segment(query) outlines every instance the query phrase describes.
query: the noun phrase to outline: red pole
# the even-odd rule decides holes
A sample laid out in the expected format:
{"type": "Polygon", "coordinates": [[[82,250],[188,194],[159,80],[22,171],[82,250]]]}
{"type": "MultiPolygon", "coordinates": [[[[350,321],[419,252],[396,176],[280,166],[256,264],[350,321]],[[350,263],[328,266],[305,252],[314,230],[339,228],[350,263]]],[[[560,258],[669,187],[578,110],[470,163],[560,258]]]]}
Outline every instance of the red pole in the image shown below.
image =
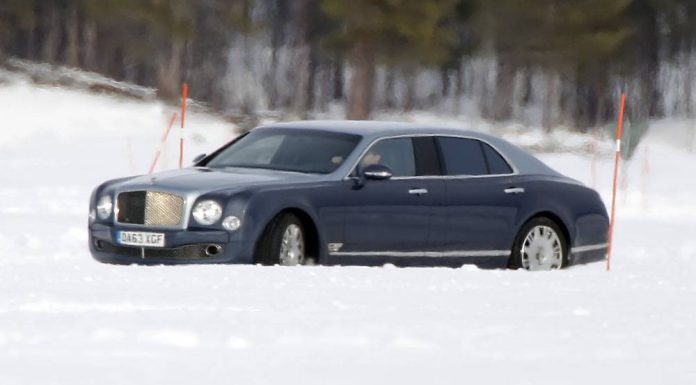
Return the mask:
{"type": "Polygon", "coordinates": [[[184,141],[184,130],[186,113],[188,93],[188,87],[187,83],[183,83],[182,88],[181,113],[181,119],[180,142],[180,146],[179,167],[182,168],[183,166],[184,141]]]}
{"type": "Polygon", "coordinates": [[[608,272],[611,267],[611,257],[613,238],[613,234],[615,222],[615,212],[617,189],[617,184],[618,174],[621,157],[621,142],[625,109],[626,95],[622,91],[616,138],[616,145],[615,164],[613,176],[613,183],[612,198],[611,213],[609,230],[608,241],[607,261],[606,268],[608,272]]]}
{"type": "Polygon", "coordinates": [[[170,131],[174,124],[178,114],[174,112],[164,133],[161,139],[160,145],[152,162],[148,173],[151,174],[154,170],[159,158],[163,147],[168,137],[170,131]]]}

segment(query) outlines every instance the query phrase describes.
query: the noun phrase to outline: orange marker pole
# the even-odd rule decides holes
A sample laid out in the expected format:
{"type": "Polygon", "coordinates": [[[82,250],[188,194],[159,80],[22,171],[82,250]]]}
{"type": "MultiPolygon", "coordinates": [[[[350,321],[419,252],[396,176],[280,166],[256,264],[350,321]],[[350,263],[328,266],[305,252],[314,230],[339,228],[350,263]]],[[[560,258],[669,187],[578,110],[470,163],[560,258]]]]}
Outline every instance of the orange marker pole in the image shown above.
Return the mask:
{"type": "Polygon", "coordinates": [[[174,112],[169,122],[169,123],[164,132],[160,142],[160,145],[152,162],[148,174],[150,174],[153,172],[156,165],[160,156],[162,150],[165,144],[168,137],[169,133],[173,126],[175,122],[178,114],[174,112]]]}
{"type": "Polygon", "coordinates": [[[182,168],[183,166],[184,142],[184,130],[186,113],[187,105],[188,91],[188,87],[187,83],[183,83],[182,88],[181,113],[181,119],[180,142],[180,146],[179,167],[182,168]]]}
{"type": "Polygon", "coordinates": [[[609,271],[611,267],[611,257],[615,219],[615,212],[617,189],[618,174],[621,157],[621,142],[625,109],[626,95],[622,91],[616,138],[616,145],[615,164],[613,178],[613,184],[612,199],[610,223],[609,229],[607,259],[606,269],[609,271]]]}

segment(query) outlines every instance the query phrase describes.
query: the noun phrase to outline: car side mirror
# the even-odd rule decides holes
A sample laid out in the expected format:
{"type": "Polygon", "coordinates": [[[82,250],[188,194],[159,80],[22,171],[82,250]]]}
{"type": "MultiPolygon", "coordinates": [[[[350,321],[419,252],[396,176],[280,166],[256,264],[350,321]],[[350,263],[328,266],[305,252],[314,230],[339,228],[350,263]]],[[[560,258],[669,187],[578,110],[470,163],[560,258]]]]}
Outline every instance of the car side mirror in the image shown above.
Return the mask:
{"type": "Polygon", "coordinates": [[[206,158],[207,154],[203,153],[204,154],[200,154],[193,159],[193,164],[196,165],[201,161],[206,158]]]}
{"type": "Polygon", "coordinates": [[[392,178],[393,174],[392,170],[388,167],[384,165],[380,164],[373,164],[367,166],[363,168],[361,172],[362,176],[366,179],[377,180],[387,180],[392,178]]]}

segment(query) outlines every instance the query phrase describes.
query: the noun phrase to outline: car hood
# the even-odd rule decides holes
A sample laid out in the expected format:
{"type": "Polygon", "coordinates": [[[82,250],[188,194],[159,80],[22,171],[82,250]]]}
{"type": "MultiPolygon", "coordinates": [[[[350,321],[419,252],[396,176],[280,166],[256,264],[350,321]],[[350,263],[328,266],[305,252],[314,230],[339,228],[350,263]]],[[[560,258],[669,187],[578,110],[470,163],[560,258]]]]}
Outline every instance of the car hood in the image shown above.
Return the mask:
{"type": "Polygon", "coordinates": [[[161,190],[185,193],[196,192],[200,194],[227,189],[238,189],[250,186],[303,182],[317,179],[316,175],[271,170],[231,168],[223,169],[213,169],[202,167],[198,167],[155,173],[157,174],[139,176],[120,183],[116,187],[117,191],[148,190],[161,190]]]}

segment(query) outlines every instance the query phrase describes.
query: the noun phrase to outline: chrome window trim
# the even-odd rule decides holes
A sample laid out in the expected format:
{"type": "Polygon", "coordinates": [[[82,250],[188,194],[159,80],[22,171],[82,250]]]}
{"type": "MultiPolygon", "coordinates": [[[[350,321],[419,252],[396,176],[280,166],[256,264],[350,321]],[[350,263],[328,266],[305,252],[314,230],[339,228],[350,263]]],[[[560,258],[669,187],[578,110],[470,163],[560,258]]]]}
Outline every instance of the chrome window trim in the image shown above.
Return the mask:
{"type": "Polygon", "coordinates": [[[114,192],[114,209],[112,214],[113,216],[113,224],[115,225],[131,227],[146,230],[154,230],[158,229],[169,230],[183,230],[188,228],[191,210],[193,209],[193,203],[199,198],[201,194],[195,191],[193,192],[183,193],[179,191],[156,188],[139,187],[141,188],[131,188],[114,192]],[[118,197],[124,193],[135,192],[137,191],[151,191],[175,195],[181,197],[183,200],[182,215],[182,222],[175,226],[150,226],[143,224],[139,224],[123,223],[118,221],[118,197]]]}
{"type": "Polygon", "coordinates": [[[471,179],[484,178],[507,177],[519,175],[519,171],[515,164],[502,152],[494,145],[484,139],[478,138],[468,135],[442,134],[429,133],[425,134],[404,134],[380,137],[375,139],[362,151],[357,159],[352,165],[348,173],[342,180],[350,180],[356,178],[351,176],[357,169],[360,161],[371,148],[379,142],[383,140],[403,138],[432,137],[444,137],[466,139],[476,140],[488,145],[503,158],[513,171],[512,173],[504,174],[468,175],[443,175],[421,176],[399,176],[390,178],[390,180],[408,180],[431,179],[471,179]]]}

